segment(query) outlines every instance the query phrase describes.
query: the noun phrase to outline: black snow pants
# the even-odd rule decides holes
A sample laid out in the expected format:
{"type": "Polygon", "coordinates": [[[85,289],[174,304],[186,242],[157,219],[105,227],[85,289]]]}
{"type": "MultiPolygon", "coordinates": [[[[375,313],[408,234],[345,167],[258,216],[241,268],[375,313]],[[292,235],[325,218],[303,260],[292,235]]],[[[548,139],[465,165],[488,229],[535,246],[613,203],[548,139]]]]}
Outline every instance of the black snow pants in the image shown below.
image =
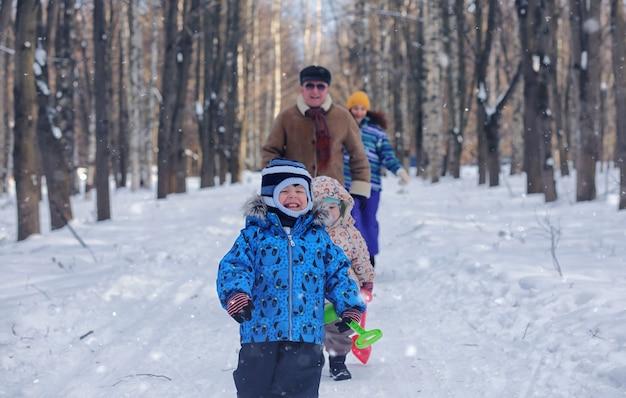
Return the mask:
{"type": "Polygon", "coordinates": [[[233,374],[238,398],[272,398],[276,397],[303,398],[317,398],[324,360],[322,345],[294,342],[267,342],[263,343],[243,343],[239,355],[238,367],[233,374]]]}

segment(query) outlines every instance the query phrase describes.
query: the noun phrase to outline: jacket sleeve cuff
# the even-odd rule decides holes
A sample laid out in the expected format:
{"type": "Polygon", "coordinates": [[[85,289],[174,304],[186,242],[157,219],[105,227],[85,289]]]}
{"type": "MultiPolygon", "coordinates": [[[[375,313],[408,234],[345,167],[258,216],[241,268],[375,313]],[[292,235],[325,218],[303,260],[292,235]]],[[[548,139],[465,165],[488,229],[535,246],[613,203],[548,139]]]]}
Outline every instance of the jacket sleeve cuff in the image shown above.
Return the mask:
{"type": "Polygon", "coordinates": [[[350,191],[351,194],[359,195],[368,198],[370,197],[371,188],[371,184],[369,182],[354,180],[356,181],[352,181],[350,191]]]}

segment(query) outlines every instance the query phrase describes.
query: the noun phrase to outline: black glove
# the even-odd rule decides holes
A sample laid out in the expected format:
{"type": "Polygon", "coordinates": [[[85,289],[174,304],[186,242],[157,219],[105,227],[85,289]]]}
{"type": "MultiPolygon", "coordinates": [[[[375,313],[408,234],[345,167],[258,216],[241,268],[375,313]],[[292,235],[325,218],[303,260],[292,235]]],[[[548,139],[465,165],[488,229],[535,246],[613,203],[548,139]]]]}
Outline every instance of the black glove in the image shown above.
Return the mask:
{"type": "Polygon", "coordinates": [[[252,315],[253,305],[252,301],[248,295],[244,293],[239,292],[234,294],[229,298],[227,306],[227,311],[229,315],[239,323],[250,320],[252,315]]]}
{"type": "Polygon", "coordinates": [[[342,314],[342,318],[340,322],[336,323],[337,330],[342,334],[350,329],[349,324],[352,321],[359,323],[361,318],[361,312],[352,308],[347,310],[342,314]]]}
{"type": "Polygon", "coordinates": [[[367,198],[364,196],[352,193],[351,194],[351,195],[354,201],[354,208],[358,208],[357,209],[361,208],[365,205],[367,198]]]}

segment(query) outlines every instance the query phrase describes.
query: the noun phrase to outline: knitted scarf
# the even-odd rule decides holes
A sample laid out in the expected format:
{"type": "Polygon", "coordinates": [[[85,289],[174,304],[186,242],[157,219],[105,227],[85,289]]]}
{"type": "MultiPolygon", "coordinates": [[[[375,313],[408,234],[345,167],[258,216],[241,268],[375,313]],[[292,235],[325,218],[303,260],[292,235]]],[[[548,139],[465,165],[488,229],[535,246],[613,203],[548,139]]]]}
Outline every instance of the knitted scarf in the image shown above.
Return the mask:
{"type": "Polygon", "coordinates": [[[325,170],[330,159],[330,149],[331,139],[326,117],[326,112],[323,108],[319,107],[317,108],[310,108],[305,112],[305,116],[313,120],[315,126],[316,140],[316,149],[318,164],[318,171],[325,170]]]}

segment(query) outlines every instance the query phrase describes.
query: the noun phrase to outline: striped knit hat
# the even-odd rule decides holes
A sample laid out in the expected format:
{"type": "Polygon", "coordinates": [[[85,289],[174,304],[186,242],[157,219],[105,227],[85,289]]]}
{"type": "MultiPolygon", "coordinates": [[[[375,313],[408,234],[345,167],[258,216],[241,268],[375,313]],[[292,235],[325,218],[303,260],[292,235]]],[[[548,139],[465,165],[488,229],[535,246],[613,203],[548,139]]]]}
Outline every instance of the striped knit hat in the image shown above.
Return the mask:
{"type": "Polygon", "coordinates": [[[265,204],[272,210],[280,212],[290,217],[295,218],[308,212],[312,209],[311,183],[311,176],[302,163],[287,159],[277,158],[272,160],[262,171],[261,195],[265,204]],[[307,205],[305,209],[296,211],[287,208],[280,203],[279,199],[280,191],[290,185],[300,185],[304,187],[307,195],[307,205]]]}

